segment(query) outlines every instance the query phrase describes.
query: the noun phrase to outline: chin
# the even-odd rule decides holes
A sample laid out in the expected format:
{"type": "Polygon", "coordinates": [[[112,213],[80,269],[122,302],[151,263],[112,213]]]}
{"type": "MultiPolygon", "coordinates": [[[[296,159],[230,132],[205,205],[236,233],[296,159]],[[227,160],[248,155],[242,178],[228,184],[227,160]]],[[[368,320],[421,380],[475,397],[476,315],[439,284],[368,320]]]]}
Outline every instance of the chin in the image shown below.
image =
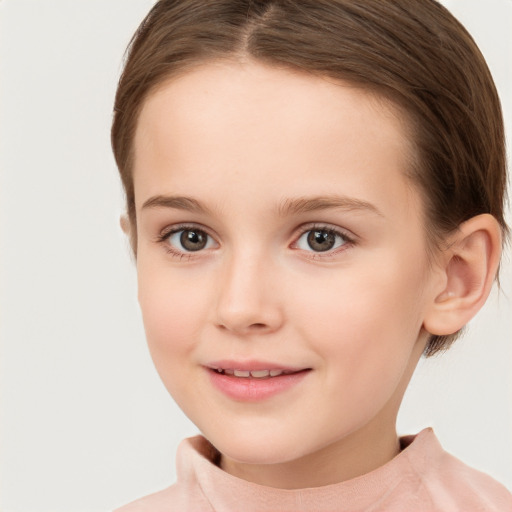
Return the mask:
{"type": "Polygon", "coordinates": [[[305,439],[294,438],[290,433],[283,435],[268,430],[237,432],[228,429],[221,433],[214,433],[208,432],[203,435],[210,441],[221,454],[239,463],[250,464],[277,464],[289,462],[298,459],[306,454],[308,445],[305,439]]]}

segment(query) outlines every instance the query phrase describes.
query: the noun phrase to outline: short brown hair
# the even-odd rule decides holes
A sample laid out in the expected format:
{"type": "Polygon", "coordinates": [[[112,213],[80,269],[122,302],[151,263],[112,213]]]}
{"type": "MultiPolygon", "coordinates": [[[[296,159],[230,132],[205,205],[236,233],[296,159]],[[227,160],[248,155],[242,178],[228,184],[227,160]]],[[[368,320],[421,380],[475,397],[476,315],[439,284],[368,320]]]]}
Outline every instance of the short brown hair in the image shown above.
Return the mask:
{"type": "MultiPolygon", "coordinates": [[[[159,84],[204,62],[216,59],[252,58],[263,63],[291,68],[312,74],[345,80],[372,91],[392,101],[404,111],[413,127],[412,138],[416,151],[416,164],[409,174],[424,198],[427,233],[430,243],[435,245],[464,221],[478,214],[491,213],[507,234],[504,212],[506,185],[506,160],[503,122],[500,103],[490,72],[480,51],[467,31],[447,10],[433,0],[159,0],[140,25],[129,46],[125,65],[116,94],[112,132],[112,146],[126,194],[127,211],[132,230],[132,247],[136,250],[136,224],[135,199],[132,175],[133,143],[138,117],[145,100],[159,84]]],[[[425,355],[431,355],[447,347],[455,339],[455,335],[431,336],[425,355]]]]}

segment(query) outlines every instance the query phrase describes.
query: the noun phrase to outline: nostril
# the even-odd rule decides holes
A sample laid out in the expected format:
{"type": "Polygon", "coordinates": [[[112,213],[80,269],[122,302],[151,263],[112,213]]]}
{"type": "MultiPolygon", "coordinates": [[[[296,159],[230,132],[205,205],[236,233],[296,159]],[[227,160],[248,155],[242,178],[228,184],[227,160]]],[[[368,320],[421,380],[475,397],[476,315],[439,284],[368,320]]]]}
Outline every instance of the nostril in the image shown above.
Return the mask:
{"type": "Polygon", "coordinates": [[[230,325],[219,323],[218,326],[221,330],[230,331],[241,332],[239,333],[245,332],[246,334],[253,333],[264,333],[271,330],[270,326],[264,323],[251,323],[245,327],[241,326],[230,325]]]}
{"type": "Polygon", "coordinates": [[[255,323],[250,325],[250,328],[253,328],[259,330],[267,328],[267,326],[265,324],[261,323],[255,323]]]}

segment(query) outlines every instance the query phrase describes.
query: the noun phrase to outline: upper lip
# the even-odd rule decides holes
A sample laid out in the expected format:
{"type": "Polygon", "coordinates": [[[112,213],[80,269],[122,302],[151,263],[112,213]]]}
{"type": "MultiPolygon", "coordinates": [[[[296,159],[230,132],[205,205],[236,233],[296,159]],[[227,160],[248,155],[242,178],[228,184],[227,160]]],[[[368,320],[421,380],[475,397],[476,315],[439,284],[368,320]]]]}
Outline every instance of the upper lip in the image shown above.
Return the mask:
{"type": "Polygon", "coordinates": [[[268,361],[248,360],[243,361],[227,360],[221,360],[217,361],[213,361],[206,364],[205,366],[211,369],[234,370],[256,371],[261,370],[279,370],[287,372],[297,372],[310,368],[302,367],[296,367],[268,361]]]}

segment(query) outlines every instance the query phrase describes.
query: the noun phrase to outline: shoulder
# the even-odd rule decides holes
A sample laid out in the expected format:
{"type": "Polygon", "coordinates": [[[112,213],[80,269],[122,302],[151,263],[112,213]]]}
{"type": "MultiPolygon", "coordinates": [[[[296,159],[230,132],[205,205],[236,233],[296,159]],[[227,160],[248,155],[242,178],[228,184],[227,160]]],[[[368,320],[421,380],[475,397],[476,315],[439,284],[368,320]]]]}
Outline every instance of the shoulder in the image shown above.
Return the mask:
{"type": "Polygon", "coordinates": [[[442,495],[441,491],[449,492],[452,497],[452,501],[462,510],[469,510],[491,512],[512,511],[512,494],[501,484],[488,475],[469,466],[445,451],[441,461],[441,465],[438,469],[436,477],[431,479],[430,488],[433,494],[442,495]]]}
{"type": "Polygon", "coordinates": [[[182,512],[188,510],[201,510],[206,512],[212,509],[204,499],[202,494],[176,482],[174,485],[162,490],[138,499],[119,508],[112,512],[182,512]]]}
{"type": "Polygon", "coordinates": [[[202,490],[198,478],[198,473],[210,473],[212,464],[209,459],[213,456],[211,452],[211,446],[201,435],[181,441],[178,448],[176,461],[177,479],[176,483],[164,489],[138,499],[112,511],[115,512],[179,512],[195,510],[205,512],[213,510],[202,490]]]}
{"type": "Polygon", "coordinates": [[[415,471],[421,484],[421,493],[427,495],[433,510],[452,511],[512,512],[512,494],[501,484],[488,475],[469,466],[443,449],[431,429],[425,436],[420,450],[411,451],[409,458],[410,467],[415,471]]]}
{"type": "Polygon", "coordinates": [[[154,493],[138,499],[119,508],[114,510],[114,512],[160,512],[169,511],[169,504],[172,503],[176,504],[176,507],[180,506],[181,496],[176,484],[166,489],[154,493]]]}

